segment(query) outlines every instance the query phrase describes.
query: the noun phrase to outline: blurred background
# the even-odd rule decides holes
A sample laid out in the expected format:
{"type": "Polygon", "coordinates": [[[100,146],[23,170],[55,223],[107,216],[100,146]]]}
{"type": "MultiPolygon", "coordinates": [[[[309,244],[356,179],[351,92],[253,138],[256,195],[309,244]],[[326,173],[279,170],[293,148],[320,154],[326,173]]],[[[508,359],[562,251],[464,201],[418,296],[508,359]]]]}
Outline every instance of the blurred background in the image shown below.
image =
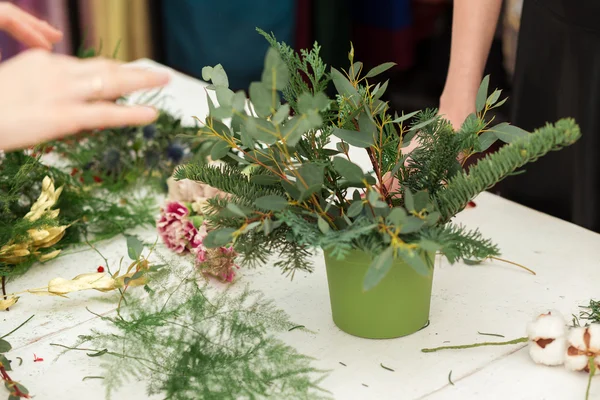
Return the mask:
{"type": "MultiPolygon", "coordinates": [[[[322,47],[322,55],[327,64],[340,68],[347,68],[349,43],[354,43],[356,59],[364,62],[366,67],[389,61],[397,62],[397,67],[389,73],[391,79],[387,97],[394,109],[407,111],[436,106],[443,87],[449,58],[452,11],[452,0],[157,0],[11,0],[16,4],[61,29],[65,34],[65,41],[55,48],[57,52],[76,55],[81,46],[99,48],[104,56],[112,56],[118,46],[117,58],[127,61],[143,58],[150,58],[192,76],[200,77],[202,66],[220,63],[227,69],[232,89],[245,89],[252,80],[259,80],[267,44],[255,31],[255,26],[274,33],[278,39],[298,49],[310,47],[317,40],[322,47]]],[[[522,0],[505,0],[502,18],[488,62],[487,73],[491,74],[491,86],[501,88],[509,95],[522,0]]],[[[4,61],[24,49],[0,32],[0,49],[4,61]]],[[[498,118],[503,120],[502,109],[498,118]]]]}

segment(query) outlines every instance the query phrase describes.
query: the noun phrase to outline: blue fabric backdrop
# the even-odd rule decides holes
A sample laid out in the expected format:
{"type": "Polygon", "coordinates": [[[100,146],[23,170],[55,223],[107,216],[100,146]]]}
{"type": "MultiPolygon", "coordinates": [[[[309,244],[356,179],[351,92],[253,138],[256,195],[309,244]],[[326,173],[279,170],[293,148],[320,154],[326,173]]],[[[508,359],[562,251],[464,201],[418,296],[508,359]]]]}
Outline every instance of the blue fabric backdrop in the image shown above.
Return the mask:
{"type": "Polygon", "coordinates": [[[190,75],[200,77],[202,68],[207,65],[222,64],[229,76],[230,86],[234,89],[246,89],[251,81],[260,79],[265,53],[268,47],[267,42],[254,31],[256,27],[275,34],[278,39],[294,45],[295,15],[295,0],[223,0],[219,1],[209,0],[164,1],[163,10],[164,43],[167,64],[190,75]]]}

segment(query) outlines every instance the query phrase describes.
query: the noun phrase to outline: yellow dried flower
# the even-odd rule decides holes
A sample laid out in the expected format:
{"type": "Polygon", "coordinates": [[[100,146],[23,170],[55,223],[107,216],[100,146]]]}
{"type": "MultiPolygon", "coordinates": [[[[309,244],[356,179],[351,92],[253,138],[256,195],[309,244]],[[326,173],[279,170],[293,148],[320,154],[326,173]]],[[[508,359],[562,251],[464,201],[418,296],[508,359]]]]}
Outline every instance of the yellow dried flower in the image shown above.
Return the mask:
{"type": "Polygon", "coordinates": [[[4,245],[0,249],[0,262],[3,262],[7,264],[17,264],[25,260],[30,255],[29,244],[27,243],[19,243],[15,244],[4,245]]]}
{"type": "Polygon", "coordinates": [[[3,311],[14,305],[18,300],[19,298],[15,296],[11,296],[6,299],[4,299],[0,297],[0,311],[3,311]]]}
{"type": "Polygon", "coordinates": [[[64,295],[73,292],[92,289],[104,292],[114,290],[116,287],[116,282],[108,273],[88,273],[86,274],[82,274],[77,276],[71,280],[69,280],[62,278],[55,278],[50,281],[48,285],[48,292],[58,295],[64,295]]]}
{"type": "MultiPolygon", "coordinates": [[[[28,234],[29,238],[22,242],[18,243],[12,242],[0,248],[0,261],[9,264],[18,264],[24,261],[33,254],[41,261],[46,261],[56,257],[61,252],[58,250],[43,254],[36,250],[52,247],[62,239],[68,226],[46,226],[28,230],[28,234]]],[[[56,203],[64,187],[55,188],[54,181],[48,176],[43,178],[42,187],[42,192],[38,198],[24,218],[34,222],[44,216],[53,219],[57,219],[60,209],[50,210],[56,203]]]]}
{"type": "Polygon", "coordinates": [[[54,250],[54,251],[47,253],[39,255],[40,254],[41,253],[37,252],[35,254],[40,256],[38,256],[38,260],[41,262],[44,262],[52,259],[57,257],[61,252],[61,250],[54,250]]]}
{"type": "MultiPolygon", "coordinates": [[[[49,176],[45,176],[42,183],[42,192],[36,201],[32,206],[29,213],[26,214],[24,218],[34,221],[38,220],[40,218],[55,205],[63,189],[62,186],[55,190],[54,181],[49,176]]],[[[55,218],[58,214],[58,210],[53,210],[49,216],[55,218]]]]}
{"type": "Polygon", "coordinates": [[[58,242],[64,237],[67,226],[60,226],[56,227],[50,227],[27,230],[31,239],[31,243],[32,247],[36,249],[41,248],[47,248],[52,246],[58,242]]]}

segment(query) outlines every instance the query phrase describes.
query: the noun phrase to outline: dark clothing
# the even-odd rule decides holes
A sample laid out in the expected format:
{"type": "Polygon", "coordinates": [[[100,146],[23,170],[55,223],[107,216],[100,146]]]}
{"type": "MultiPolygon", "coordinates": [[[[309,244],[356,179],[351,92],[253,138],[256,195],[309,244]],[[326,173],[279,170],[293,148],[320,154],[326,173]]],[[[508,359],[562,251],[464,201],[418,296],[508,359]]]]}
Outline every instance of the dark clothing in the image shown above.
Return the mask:
{"type": "Polygon", "coordinates": [[[600,158],[597,154],[600,150],[600,23],[600,0],[524,0],[519,38],[512,99],[512,123],[529,131],[564,117],[573,117],[581,127],[582,137],[578,143],[561,151],[552,153],[525,167],[527,173],[508,178],[493,189],[504,197],[533,208],[593,230],[600,232],[600,158]]]}

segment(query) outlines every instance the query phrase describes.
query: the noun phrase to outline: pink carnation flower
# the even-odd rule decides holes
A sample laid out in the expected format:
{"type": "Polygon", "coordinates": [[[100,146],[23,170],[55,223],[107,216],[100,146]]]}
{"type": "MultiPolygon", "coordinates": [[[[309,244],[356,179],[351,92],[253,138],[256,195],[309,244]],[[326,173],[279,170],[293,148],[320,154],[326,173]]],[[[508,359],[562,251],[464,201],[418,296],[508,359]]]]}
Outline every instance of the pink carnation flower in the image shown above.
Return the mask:
{"type": "Polygon", "coordinates": [[[160,210],[166,220],[171,221],[176,219],[181,220],[189,216],[190,211],[185,205],[180,202],[176,201],[172,201],[167,203],[163,209],[160,210]]]}
{"type": "Polygon", "coordinates": [[[189,211],[186,206],[178,202],[168,202],[165,207],[161,209],[161,216],[157,223],[158,232],[167,247],[177,253],[182,253],[186,251],[188,245],[197,235],[197,231],[193,224],[188,219],[189,211]]]}

